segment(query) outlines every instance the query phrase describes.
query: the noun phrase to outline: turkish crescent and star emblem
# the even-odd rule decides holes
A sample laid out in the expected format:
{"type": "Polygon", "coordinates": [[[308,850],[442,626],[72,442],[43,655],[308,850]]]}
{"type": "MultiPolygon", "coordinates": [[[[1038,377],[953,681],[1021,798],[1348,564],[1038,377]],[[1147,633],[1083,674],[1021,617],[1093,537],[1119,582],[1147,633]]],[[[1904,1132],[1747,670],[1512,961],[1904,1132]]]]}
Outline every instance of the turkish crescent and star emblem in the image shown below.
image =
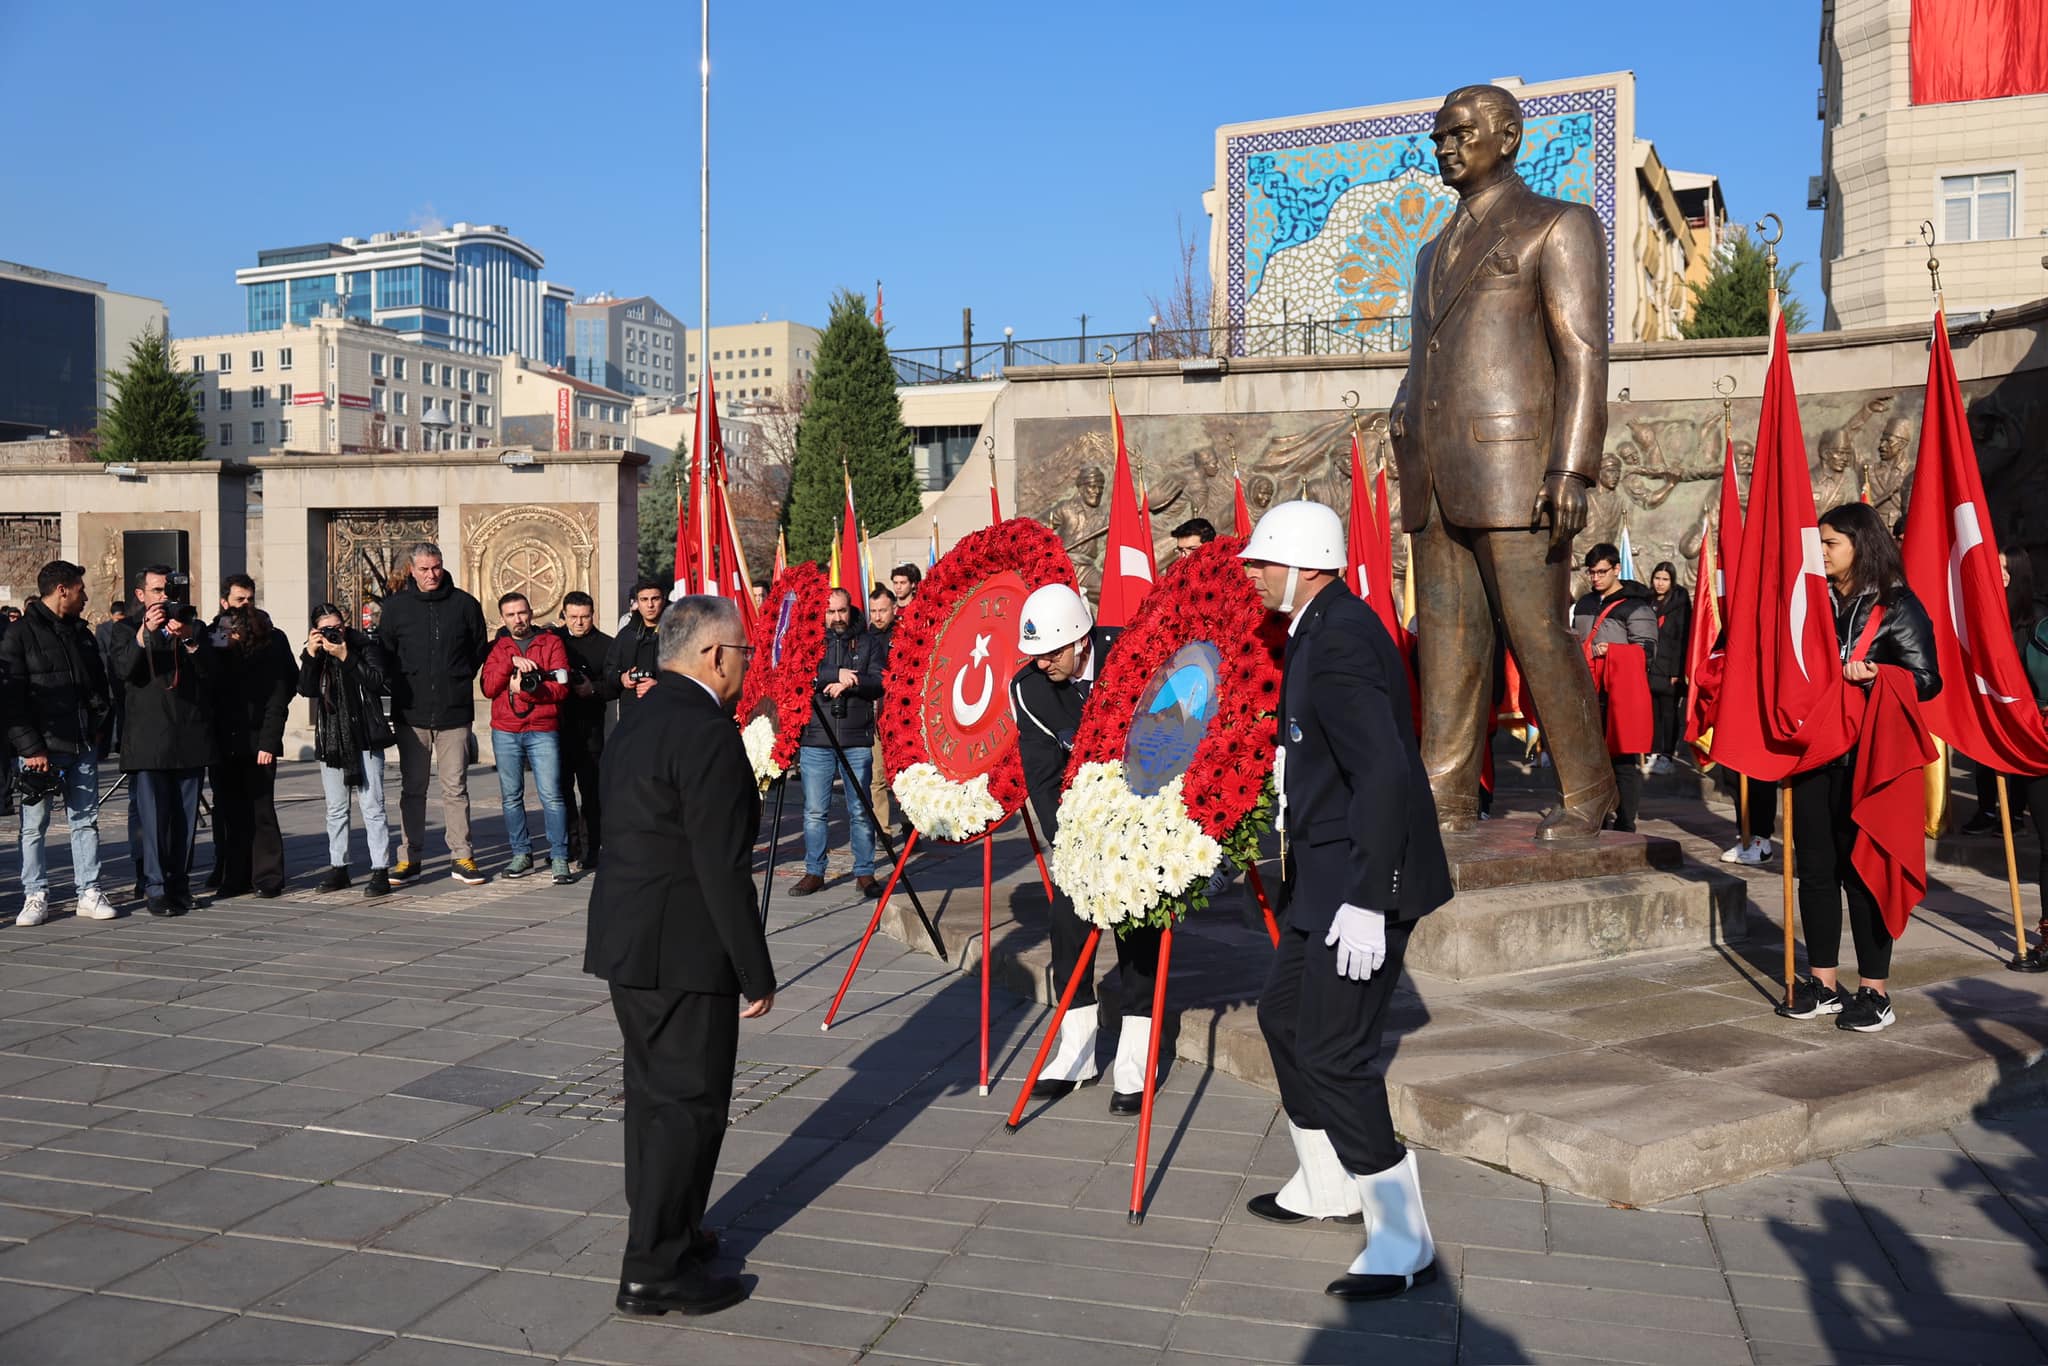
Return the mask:
{"type": "Polygon", "coordinates": [[[919,714],[931,763],[954,782],[965,782],[990,772],[1015,744],[1015,723],[1007,702],[1008,681],[1025,660],[1017,647],[1022,605],[1030,589],[1014,570],[997,573],[962,596],[943,625],[936,632],[920,685],[919,714]]]}
{"type": "Polygon", "coordinates": [[[964,727],[972,728],[978,725],[990,706],[994,693],[994,672],[987,662],[992,635],[977,633],[969,661],[955,673],[951,693],[951,702],[954,719],[964,727]],[[963,689],[969,670],[979,665],[980,689],[976,699],[969,703],[963,689]]]}

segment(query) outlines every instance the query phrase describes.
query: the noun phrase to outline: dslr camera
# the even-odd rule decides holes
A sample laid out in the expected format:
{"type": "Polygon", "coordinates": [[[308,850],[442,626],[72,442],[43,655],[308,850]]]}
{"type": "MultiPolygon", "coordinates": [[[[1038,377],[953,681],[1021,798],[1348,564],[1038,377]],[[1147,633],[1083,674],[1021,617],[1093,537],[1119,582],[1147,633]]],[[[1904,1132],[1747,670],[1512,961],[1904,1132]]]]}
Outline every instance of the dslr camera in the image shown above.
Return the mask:
{"type": "Polygon", "coordinates": [[[513,681],[516,690],[523,692],[538,692],[548,676],[538,668],[514,672],[513,681]]]}
{"type": "Polygon", "coordinates": [[[344,639],[344,628],[336,626],[318,628],[318,634],[331,644],[341,644],[344,639]]]}
{"type": "Polygon", "coordinates": [[[633,683],[654,681],[656,676],[654,672],[643,668],[634,668],[628,676],[633,683]]]}

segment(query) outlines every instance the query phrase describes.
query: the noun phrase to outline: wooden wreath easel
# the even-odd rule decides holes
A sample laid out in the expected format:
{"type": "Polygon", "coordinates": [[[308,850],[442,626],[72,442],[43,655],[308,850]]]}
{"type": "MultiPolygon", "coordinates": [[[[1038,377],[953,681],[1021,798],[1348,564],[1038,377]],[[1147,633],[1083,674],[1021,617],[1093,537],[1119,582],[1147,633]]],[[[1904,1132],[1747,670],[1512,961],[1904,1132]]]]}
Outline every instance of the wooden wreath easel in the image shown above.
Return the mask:
{"type": "MultiPolygon", "coordinates": [[[[1162,932],[1152,1000],[1152,1028],[1149,1039],[1135,1152],[1128,1222],[1141,1225],[1144,1218],[1144,1193],[1157,1075],[1157,1065],[1162,1031],[1159,1025],[1164,1009],[1174,929],[1170,923],[1162,932]]],[[[1081,979],[1091,972],[1102,929],[1092,925],[1004,1127],[1010,1134],[1019,1130],[1028,1100],[1053,1047],[1081,979]]],[[[1245,865],[1246,876],[1262,911],[1271,943],[1278,948],[1279,928],[1255,863],[1245,865]]]]}

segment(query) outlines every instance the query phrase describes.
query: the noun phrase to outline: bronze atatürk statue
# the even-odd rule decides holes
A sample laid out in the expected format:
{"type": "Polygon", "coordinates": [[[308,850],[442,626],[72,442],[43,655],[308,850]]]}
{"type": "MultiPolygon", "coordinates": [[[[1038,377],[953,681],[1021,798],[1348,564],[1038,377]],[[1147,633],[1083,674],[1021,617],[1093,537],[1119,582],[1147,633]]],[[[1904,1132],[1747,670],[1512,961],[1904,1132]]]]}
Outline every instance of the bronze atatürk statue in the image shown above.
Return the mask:
{"type": "Polygon", "coordinates": [[[1468,829],[1476,820],[1479,777],[1492,689],[1496,616],[1530,689],[1561,785],[1563,801],[1540,825],[1537,839],[1595,836],[1617,795],[1589,669],[1566,623],[1572,538],[1584,528],[1606,429],[1607,267],[1603,229],[1591,209],[1536,195],[1514,171],[1524,131],[1520,105],[1504,88],[1474,85],[1451,92],[1431,132],[1441,176],[1462,199],[1448,226],[1417,257],[1410,366],[1393,410],[1392,429],[1418,584],[1418,652],[1423,710],[1422,754],[1444,829],[1468,829]]]}

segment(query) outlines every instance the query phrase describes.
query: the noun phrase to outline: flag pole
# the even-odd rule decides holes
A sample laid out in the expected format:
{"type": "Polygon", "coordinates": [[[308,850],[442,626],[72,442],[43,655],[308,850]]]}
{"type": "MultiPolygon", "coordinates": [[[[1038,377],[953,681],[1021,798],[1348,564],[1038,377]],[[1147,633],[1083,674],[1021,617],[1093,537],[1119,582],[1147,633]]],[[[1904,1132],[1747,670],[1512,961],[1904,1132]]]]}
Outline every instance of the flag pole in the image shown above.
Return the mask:
{"type": "MultiPolygon", "coordinates": [[[[1783,914],[1785,1002],[1790,1009],[1794,999],[1796,971],[1796,936],[1795,915],[1796,901],[1793,817],[1794,791],[1791,782],[1780,784],[1780,801],[1783,914]]],[[[1765,251],[1768,286],[1768,313],[1771,340],[1766,349],[1775,345],[1776,325],[1780,305],[1776,276],[1778,257],[1776,248],[1783,236],[1783,222],[1774,212],[1757,221],[1755,226],[1765,251]],[[1775,235],[1766,234],[1766,222],[1775,225],[1775,235]]]]}
{"type": "MultiPolygon", "coordinates": [[[[1738,849],[1746,849],[1753,837],[1748,775],[1738,774],[1738,849]]],[[[1732,411],[1734,384],[1732,375],[1715,381],[1716,392],[1720,394],[1723,411],[1724,451],[1732,448],[1732,411]],[[1730,385],[1725,391],[1721,387],[1724,378],[1730,385]]],[[[1720,562],[1717,554],[1717,572],[1725,579],[1731,571],[1728,565],[1720,562]]],[[[1712,532],[1718,538],[1720,531],[1717,508],[1712,532]]],[[[1708,585],[1708,592],[1718,598],[1715,585],[1708,585]]],[[[1727,478],[1728,470],[1724,465],[1723,479],[1727,478]]]]}
{"type": "MultiPolygon", "coordinates": [[[[701,470],[708,455],[709,420],[705,412],[709,349],[709,204],[710,182],[709,143],[709,44],[711,0],[702,0],[700,40],[700,329],[697,378],[698,414],[693,469],[701,470]]],[[[688,510],[697,522],[697,542],[699,547],[700,577],[709,560],[707,539],[710,529],[708,512],[702,506],[688,510]]],[[[708,490],[708,480],[698,479],[699,490],[708,490]]],[[[692,592],[702,591],[702,584],[690,586],[692,592]]]]}

